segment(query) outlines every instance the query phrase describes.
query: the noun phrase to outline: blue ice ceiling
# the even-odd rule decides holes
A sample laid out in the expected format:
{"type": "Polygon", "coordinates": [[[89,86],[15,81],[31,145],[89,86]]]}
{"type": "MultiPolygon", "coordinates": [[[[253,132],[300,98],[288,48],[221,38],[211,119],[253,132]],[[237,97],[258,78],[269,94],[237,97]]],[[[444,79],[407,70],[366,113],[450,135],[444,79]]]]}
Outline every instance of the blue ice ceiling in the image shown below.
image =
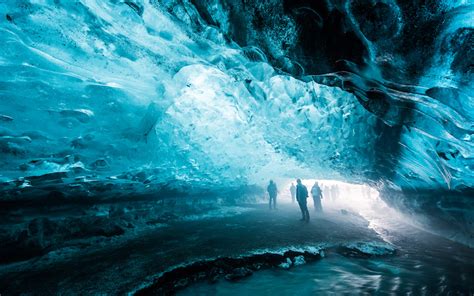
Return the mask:
{"type": "Polygon", "coordinates": [[[224,0],[170,1],[58,1],[9,0],[1,3],[0,110],[0,177],[6,189],[34,189],[36,185],[67,186],[69,191],[97,193],[88,183],[100,182],[126,190],[151,191],[162,185],[188,188],[260,184],[273,177],[292,177],[338,179],[412,189],[466,189],[474,185],[473,98],[474,10],[472,1],[413,1],[409,4],[392,1],[273,1],[230,1],[224,0]]]}

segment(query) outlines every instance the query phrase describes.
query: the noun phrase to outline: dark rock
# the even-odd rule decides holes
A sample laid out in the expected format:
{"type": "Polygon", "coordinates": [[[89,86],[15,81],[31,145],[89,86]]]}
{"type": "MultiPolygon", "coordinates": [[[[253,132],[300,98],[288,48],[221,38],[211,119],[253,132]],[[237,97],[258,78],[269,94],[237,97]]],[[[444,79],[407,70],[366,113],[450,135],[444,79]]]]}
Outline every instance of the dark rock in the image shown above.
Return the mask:
{"type": "Polygon", "coordinates": [[[55,190],[51,191],[50,191],[47,197],[48,197],[48,199],[56,201],[60,201],[65,199],[65,194],[62,192],[55,190]]]}
{"type": "Polygon", "coordinates": [[[253,271],[249,269],[244,267],[240,267],[242,268],[237,268],[232,271],[232,273],[226,275],[225,278],[226,279],[231,281],[238,280],[245,277],[252,275],[253,271]]]}
{"type": "Polygon", "coordinates": [[[0,237],[0,263],[9,263],[19,261],[27,260],[35,257],[40,256],[46,253],[46,249],[36,241],[32,239],[28,234],[28,230],[24,230],[19,232],[16,238],[12,237],[8,237],[4,236],[0,237]]]}
{"type": "Polygon", "coordinates": [[[137,291],[136,295],[172,295],[176,293],[176,290],[183,288],[183,284],[189,285],[195,282],[207,279],[211,282],[215,282],[223,275],[226,280],[233,281],[252,275],[253,271],[265,268],[270,268],[277,267],[283,262],[287,262],[287,258],[300,256],[305,258],[308,261],[313,261],[321,258],[320,254],[315,254],[306,252],[287,250],[284,254],[268,253],[252,255],[248,257],[231,258],[227,257],[219,258],[213,260],[196,262],[186,266],[182,266],[167,272],[162,275],[151,285],[141,290],[137,291]]]}
{"type": "Polygon", "coordinates": [[[121,227],[117,225],[112,225],[98,230],[97,233],[97,235],[101,236],[110,237],[122,235],[125,233],[125,230],[121,227]]]}

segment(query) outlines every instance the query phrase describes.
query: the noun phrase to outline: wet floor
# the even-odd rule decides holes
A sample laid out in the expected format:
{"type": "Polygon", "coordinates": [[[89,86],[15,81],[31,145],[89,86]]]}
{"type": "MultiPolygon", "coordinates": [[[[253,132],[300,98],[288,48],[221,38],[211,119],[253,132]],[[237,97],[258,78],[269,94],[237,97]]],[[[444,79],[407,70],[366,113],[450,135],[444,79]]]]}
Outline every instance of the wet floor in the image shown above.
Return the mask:
{"type": "Polygon", "coordinates": [[[218,210],[193,219],[170,222],[159,228],[150,231],[138,232],[132,235],[115,237],[106,243],[96,244],[92,242],[87,246],[72,246],[28,261],[0,266],[0,288],[7,294],[27,293],[47,295],[56,294],[122,294],[132,291],[145,284],[151,282],[162,272],[174,266],[188,262],[221,256],[231,257],[263,249],[277,250],[288,246],[317,246],[331,244],[335,245],[353,242],[368,241],[373,242],[382,241],[373,230],[368,228],[368,223],[360,217],[349,214],[325,215],[313,216],[309,224],[299,221],[301,215],[296,205],[289,204],[283,205],[277,210],[269,211],[266,204],[228,207],[221,206],[218,210]]]}
{"type": "Polygon", "coordinates": [[[216,284],[201,284],[190,287],[178,295],[345,295],[388,295],[392,294],[425,295],[473,295],[474,287],[472,282],[473,266],[467,267],[465,262],[449,263],[448,265],[438,266],[446,262],[424,258],[399,257],[388,259],[364,259],[348,258],[335,254],[322,260],[302,266],[296,267],[288,271],[275,269],[258,272],[252,276],[237,282],[220,281],[216,284]]]}
{"type": "Polygon", "coordinates": [[[471,279],[474,272],[474,250],[410,226],[395,218],[384,209],[378,209],[375,213],[365,212],[360,215],[349,209],[343,212],[337,205],[326,209],[325,214],[317,214],[311,211],[312,218],[309,224],[299,221],[300,214],[296,204],[281,203],[278,210],[269,211],[266,204],[229,207],[219,207],[220,210],[186,220],[171,222],[159,228],[113,239],[107,243],[85,247],[72,246],[73,252],[67,249],[19,263],[0,266],[0,288],[6,295],[22,293],[40,295],[63,294],[124,294],[151,283],[162,272],[174,266],[188,262],[223,256],[237,256],[257,250],[277,250],[281,248],[296,246],[322,246],[346,244],[352,242],[380,242],[387,241],[397,248],[397,256],[365,259],[343,257],[337,253],[329,253],[321,260],[285,270],[279,268],[255,272],[252,276],[236,282],[221,280],[214,284],[201,283],[193,285],[180,292],[184,295],[280,295],[349,294],[407,293],[415,295],[452,294],[472,295],[474,285],[471,279]]]}
{"type": "Polygon", "coordinates": [[[220,281],[215,284],[201,283],[178,293],[182,295],[339,295],[383,295],[387,294],[426,295],[474,295],[474,250],[463,245],[419,229],[390,215],[383,215],[383,211],[376,213],[368,210],[366,218],[371,222],[370,227],[376,229],[383,238],[393,244],[397,249],[397,256],[364,259],[358,258],[348,258],[336,253],[331,253],[321,260],[304,265],[294,267],[289,270],[275,269],[258,272],[252,276],[236,282],[220,281]]]}

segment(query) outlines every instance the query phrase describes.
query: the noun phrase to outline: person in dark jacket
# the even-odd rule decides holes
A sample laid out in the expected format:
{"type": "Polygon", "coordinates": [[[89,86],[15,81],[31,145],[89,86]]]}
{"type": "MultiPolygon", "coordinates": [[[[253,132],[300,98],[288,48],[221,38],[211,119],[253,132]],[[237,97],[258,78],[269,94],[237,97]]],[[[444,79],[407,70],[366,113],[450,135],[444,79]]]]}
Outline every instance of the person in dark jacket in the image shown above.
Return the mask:
{"type": "Polygon", "coordinates": [[[276,202],[278,191],[276,184],[272,181],[274,180],[270,180],[270,182],[267,188],[267,191],[269,195],[269,208],[272,209],[272,202],[273,204],[273,209],[276,209],[276,202]]]}
{"type": "Polygon", "coordinates": [[[309,217],[309,212],[307,207],[307,203],[308,191],[306,186],[302,184],[301,179],[297,179],[296,194],[296,198],[298,202],[300,209],[302,213],[302,217],[301,221],[304,221],[309,222],[310,216],[309,217]]]}

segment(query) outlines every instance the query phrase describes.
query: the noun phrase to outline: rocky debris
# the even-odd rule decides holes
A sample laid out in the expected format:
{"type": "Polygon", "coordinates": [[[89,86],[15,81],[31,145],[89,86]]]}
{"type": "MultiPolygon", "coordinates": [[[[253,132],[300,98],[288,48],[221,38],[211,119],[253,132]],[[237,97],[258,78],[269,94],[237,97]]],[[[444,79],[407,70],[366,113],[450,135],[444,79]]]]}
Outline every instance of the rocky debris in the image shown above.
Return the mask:
{"type": "Polygon", "coordinates": [[[281,267],[287,264],[289,269],[291,262],[304,262],[317,260],[321,258],[320,254],[306,251],[290,250],[282,253],[280,252],[272,253],[272,252],[253,254],[235,258],[224,257],[206,261],[200,261],[183,266],[180,266],[163,273],[160,277],[157,278],[153,284],[136,292],[135,295],[174,295],[176,291],[196,282],[206,280],[214,282],[221,278],[231,281],[235,281],[251,275],[256,271],[261,269],[270,268],[281,267]]]}
{"type": "Polygon", "coordinates": [[[199,281],[206,281],[214,282],[222,278],[229,281],[237,281],[243,278],[251,275],[256,271],[263,269],[278,268],[288,269],[294,266],[302,265],[325,257],[325,252],[334,252],[344,256],[362,258],[369,258],[375,256],[389,256],[395,254],[395,249],[387,243],[377,242],[362,242],[343,245],[333,246],[323,249],[311,247],[295,248],[291,247],[285,251],[281,250],[273,252],[269,250],[262,252],[257,251],[249,254],[237,257],[221,257],[209,260],[198,261],[187,265],[182,265],[173,268],[161,274],[151,285],[136,292],[135,295],[173,295],[179,290],[199,281]]]}
{"type": "Polygon", "coordinates": [[[298,256],[297,256],[293,258],[293,263],[295,266],[302,265],[306,263],[304,256],[300,256],[302,255],[298,256]]]}
{"type": "Polygon", "coordinates": [[[289,269],[292,265],[293,263],[291,259],[289,258],[287,258],[286,262],[281,263],[279,266],[280,267],[284,269],[289,269]]]}

